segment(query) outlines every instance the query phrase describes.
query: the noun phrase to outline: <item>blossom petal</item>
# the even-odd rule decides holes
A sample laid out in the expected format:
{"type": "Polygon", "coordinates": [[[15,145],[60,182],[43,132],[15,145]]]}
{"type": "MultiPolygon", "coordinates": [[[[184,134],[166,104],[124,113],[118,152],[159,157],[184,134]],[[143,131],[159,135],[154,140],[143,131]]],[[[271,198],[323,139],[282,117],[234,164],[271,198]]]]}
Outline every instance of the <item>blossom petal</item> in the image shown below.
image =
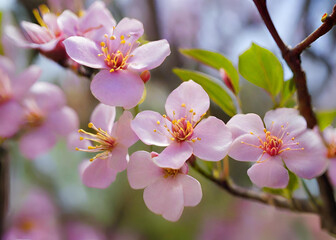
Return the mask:
{"type": "Polygon", "coordinates": [[[139,47],[135,49],[132,53],[133,57],[130,58],[128,68],[133,70],[136,71],[140,71],[149,70],[158,67],[165,59],[170,53],[169,42],[168,44],[167,40],[163,39],[164,40],[161,40],[150,42],[139,47]]]}
{"type": "Polygon", "coordinates": [[[171,140],[169,139],[170,135],[166,128],[171,129],[171,122],[165,119],[163,116],[156,112],[152,111],[143,111],[139,113],[131,123],[131,126],[133,130],[140,139],[143,142],[148,145],[167,146],[170,144],[171,140]],[[167,128],[163,127],[167,124],[167,128]]]}
{"type": "Polygon", "coordinates": [[[48,112],[58,109],[64,106],[65,106],[66,102],[65,96],[62,90],[57,86],[53,84],[46,82],[38,82],[33,85],[31,89],[30,94],[36,102],[41,110],[48,112]]]}
{"type": "Polygon", "coordinates": [[[119,143],[114,147],[110,157],[109,160],[109,166],[118,172],[124,171],[126,169],[128,161],[128,148],[125,146],[119,143]]]}
{"type": "Polygon", "coordinates": [[[170,119],[174,120],[175,119],[179,119],[187,116],[188,120],[193,119],[194,122],[197,122],[203,114],[205,114],[208,109],[210,105],[210,101],[208,95],[200,85],[191,80],[187,81],[188,82],[183,82],[180,86],[171,92],[166,101],[165,108],[166,112],[170,119]]]}
{"type": "Polygon", "coordinates": [[[31,40],[29,41],[33,43],[40,44],[47,43],[56,38],[55,37],[55,36],[49,32],[50,31],[43,27],[34,23],[26,22],[27,21],[22,21],[21,24],[21,26],[26,34],[26,36],[31,40]]]}
{"type": "Polygon", "coordinates": [[[149,186],[144,190],[144,195],[143,195],[146,206],[153,212],[157,214],[161,214],[166,219],[170,221],[177,221],[180,217],[183,211],[184,206],[183,205],[183,190],[182,185],[175,180],[170,178],[162,178],[157,181],[149,186]]]}
{"type": "Polygon", "coordinates": [[[194,178],[188,175],[183,174],[179,174],[176,177],[180,184],[182,185],[183,189],[184,202],[184,206],[194,206],[198,205],[202,198],[202,191],[200,183],[194,178]]]}
{"type": "Polygon", "coordinates": [[[328,175],[330,179],[334,186],[336,186],[336,158],[332,159],[331,159],[328,170],[328,175]]]}
{"type": "Polygon", "coordinates": [[[21,99],[27,93],[29,89],[37,80],[41,74],[42,71],[38,66],[32,65],[15,78],[13,78],[12,85],[14,90],[13,92],[15,99],[21,99]]]}
{"type": "Polygon", "coordinates": [[[258,159],[263,155],[263,150],[257,146],[261,145],[260,144],[258,137],[254,135],[249,134],[245,134],[235,139],[232,144],[229,150],[229,156],[234,159],[240,161],[250,161],[254,162],[259,160],[258,159]]]}
{"type": "Polygon", "coordinates": [[[118,139],[117,141],[127,147],[133,146],[132,145],[136,142],[137,142],[139,138],[137,136],[134,132],[131,127],[131,122],[133,118],[132,114],[128,111],[124,111],[123,113],[116,124],[114,136],[118,139]]]}
{"type": "Polygon", "coordinates": [[[34,159],[39,156],[45,153],[53,147],[56,143],[56,134],[52,131],[45,125],[41,126],[41,127],[34,129],[27,133],[23,135],[19,141],[19,145],[20,151],[24,157],[28,158],[29,159],[34,159]]]}
{"type": "Polygon", "coordinates": [[[158,156],[154,158],[154,161],[159,167],[164,168],[180,169],[192,154],[192,148],[189,143],[185,142],[180,143],[174,142],[172,142],[169,146],[164,149],[158,156]]]}
{"type": "Polygon", "coordinates": [[[67,147],[68,149],[73,151],[77,149],[78,148],[84,149],[88,149],[88,146],[92,146],[91,145],[90,141],[85,139],[81,140],[80,141],[81,134],[76,131],[77,132],[73,132],[67,136],[67,147]]]}
{"type": "MultiPolygon", "coordinates": [[[[118,40],[122,35],[126,37],[126,35],[131,43],[133,43],[134,42],[142,36],[144,32],[143,24],[139,21],[135,19],[125,18],[123,18],[117,25],[114,31],[114,34],[118,40]]],[[[116,44],[117,43],[119,45],[118,41],[113,41],[112,43],[116,44]]],[[[118,46],[113,46],[112,49],[113,49],[118,46]]]]}
{"type": "Polygon", "coordinates": [[[77,31],[78,23],[79,20],[76,14],[69,10],[65,10],[57,19],[57,22],[59,27],[64,34],[68,37],[77,35],[77,31]]]}
{"type": "Polygon", "coordinates": [[[322,174],[326,170],[328,163],[327,159],[325,155],[325,148],[318,134],[311,130],[308,130],[295,139],[295,142],[299,142],[298,148],[296,148],[300,150],[292,150],[284,151],[281,155],[288,169],[300,177],[310,179],[318,176],[322,174]]]}
{"type": "Polygon", "coordinates": [[[24,121],[24,111],[20,104],[15,101],[8,101],[8,102],[1,104],[0,105],[0,136],[3,137],[10,137],[14,135],[20,128],[21,125],[24,121]]]}
{"type": "Polygon", "coordinates": [[[133,73],[126,71],[121,70],[116,72],[111,73],[107,70],[102,70],[94,77],[91,83],[91,90],[94,96],[101,102],[107,105],[117,106],[121,106],[127,109],[135,107],[140,100],[142,96],[144,89],[144,84],[140,77],[133,73]]]}
{"type": "Polygon", "coordinates": [[[288,171],[285,169],[283,165],[280,157],[272,157],[272,158],[260,163],[255,163],[252,167],[248,169],[247,173],[251,180],[254,184],[261,188],[263,187],[278,188],[284,188],[287,186],[289,179],[288,171]]]}
{"type": "Polygon", "coordinates": [[[130,156],[130,160],[128,165],[127,168],[127,175],[130,186],[134,189],[141,189],[147,187],[159,179],[157,178],[163,177],[163,170],[154,163],[151,157],[151,154],[147,152],[143,151],[137,151],[130,156]]]}
{"type": "Polygon", "coordinates": [[[228,121],[226,125],[230,130],[232,134],[233,139],[234,139],[244,134],[252,132],[255,134],[260,135],[264,135],[264,125],[261,119],[257,114],[250,113],[248,114],[238,114],[234,116],[228,121]]]}
{"type": "Polygon", "coordinates": [[[75,61],[80,64],[93,68],[107,68],[107,67],[104,61],[104,58],[97,55],[101,53],[101,52],[98,48],[95,42],[86,38],[78,36],[72,36],[74,37],[70,37],[63,41],[67,54],[75,61]]]}
{"type": "Polygon", "coordinates": [[[111,133],[115,118],[116,112],[116,110],[114,106],[109,106],[101,103],[96,106],[91,115],[91,121],[97,128],[101,128],[109,133],[111,133]]]}
{"type": "Polygon", "coordinates": [[[227,154],[230,146],[232,142],[232,138],[231,133],[227,127],[225,126],[224,122],[216,118],[211,116],[204,120],[199,123],[194,130],[192,138],[196,138],[201,140],[196,140],[193,144],[193,153],[198,157],[205,160],[212,161],[218,161],[224,158],[227,154]]]}
{"type": "Polygon", "coordinates": [[[3,56],[0,56],[0,69],[10,77],[12,77],[15,71],[15,67],[13,62],[8,58],[3,56]]]}
{"type": "Polygon", "coordinates": [[[80,173],[83,184],[87,186],[87,187],[98,188],[102,189],[106,188],[115,180],[117,173],[117,171],[116,171],[110,167],[109,168],[109,163],[107,159],[100,159],[98,158],[91,162],[87,160],[82,163],[80,167],[80,173]]]}
{"type": "Polygon", "coordinates": [[[66,136],[75,131],[79,128],[79,120],[76,112],[71,108],[67,106],[65,106],[60,109],[52,112],[49,115],[47,120],[50,127],[55,133],[64,136],[66,136]]]}
{"type": "Polygon", "coordinates": [[[285,131],[289,133],[284,139],[286,138],[290,139],[292,137],[302,133],[307,127],[306,120],[300,115],[296,109],[288,108],[279,108],[274,110],[268,111],[265,115],[264,120],[267,130],[271,131],[272,135],[278,136],[282,133],[281,132],[285,131]]]}

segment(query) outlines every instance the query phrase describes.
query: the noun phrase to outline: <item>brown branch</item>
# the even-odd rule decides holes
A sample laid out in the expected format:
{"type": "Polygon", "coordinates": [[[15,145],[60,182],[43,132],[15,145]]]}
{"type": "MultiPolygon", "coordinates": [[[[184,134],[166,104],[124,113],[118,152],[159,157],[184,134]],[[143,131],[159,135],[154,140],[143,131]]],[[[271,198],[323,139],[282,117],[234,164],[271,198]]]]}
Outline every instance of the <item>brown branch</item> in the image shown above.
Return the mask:
{"type": "MultiPolygon", "coordinates": [[[[265,0],[253,0],[265,24],[281,51],[283,57],[292,71],[294,76],[293,77],[296,85],[299,109],[301,115],[306,119],[308,127],[312,128],[317,124],[317,120],[312,108],[311,99],[308,91],[305,72],[302,70],[300,54],[312,43],[331,29],[336,23],[336,5],[334,6],[332,14],[323,19],[323,24],[315,31],[304,40],[291,50],[284,43],[280,37],[269,15],[265,0]]],[[[323,203],[319,213],[321,219],[322,227],[332,233],[336,233],[336,208],[335,199],[333,193],[333,189],[327,176],[325,174],[317,178],[318,183],[322,200],[323,203]]]]}
{"type": "Polygon", "coordinates": [[[4,231],[5,227],[6,217],[8,205],[9,189],[9,163],[7,150],[2,146],[0,144],[0,236],[3,236],[4,231]]]}
{"type": "Polygon", "coordinates": [[[275,206],[280,208],[287,209],[294,211],[302,212],[307,213],[317,213],[316,207],[311,204],[308,200],[302,199],[293,198],[289,200],[283,197],[270,194],[264,192],[254,191],[250,189],[243,188],[235,184],[232,180],[228,179],[223,179],[223,180],[215,178],[213,175],[207,173],[196,164],[196,162],[191,162],[192,167],[202,175],[230,193],[235,196],[265,204],[275,206]]]}

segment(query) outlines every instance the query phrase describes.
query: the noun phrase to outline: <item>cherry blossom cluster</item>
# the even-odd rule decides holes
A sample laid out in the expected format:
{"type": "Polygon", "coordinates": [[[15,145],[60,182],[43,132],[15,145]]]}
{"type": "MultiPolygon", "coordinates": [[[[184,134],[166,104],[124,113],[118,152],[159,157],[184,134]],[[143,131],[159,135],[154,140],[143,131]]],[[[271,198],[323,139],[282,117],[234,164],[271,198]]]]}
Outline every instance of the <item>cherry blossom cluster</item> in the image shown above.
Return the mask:
{"type": "MultiPolygon", "coordinates": [[[[236,115],[226,124],[221,120],[212,116],[206,117],[210,104],[209,96],[203,88],[192,80],[183,83],[168,96],[165,106],[166,113],[162,114],[148,110],[140,112],[134,117],[126,109],[115,123],[116,107],[130,109],[138,105],[144,95],[144,84],[149,79],[148,70],[158,67],[171,52],[167,40],[158,40],[141,45],[139,39],[144,32],[142,23],[134,19],[124,18],[118,24],[102,2],[95,2],[80,17],[68,10],[57,16],[43,7],[33,12],[40,25],[22,22],[25,39],[12,29],[12,36],[21,46],[39,49],[42,53],[56,61],[62,56],[74,68],[83,66],[100,70],[93,78],[91,84],[91,92],[101,102],[92,113],[91,121],[88,125],[95,133],[80,129],[77,150],[96,154],[91,159],[83,162],[80,167],[82,181],[87,187],[106,188],[115,180],[117,173],[127,170],[129,185],[135,189],[145,189],[143,195],[146,206],[152,211],[171,221],[178,221],[185,206],[195,206],[201,201],[202,193],[200,183],[189,175],[189,159],[195,156],[203,160],[213,162],[220,161],[228,155],[235,160],[254,163],[247,172],[252,182],[259,187],[284,188],[289,184],[289,171],[300,177],[310,179],[318,176],[325,172],[329,163],[328,158],[333,160],[330,166],[330,174],[335,183],[336,160],[336,135],[334,129],[327,129],[324,133],[327,143],[326,147],[317,131],[307,129],[306,121],[295,109],[281,108],[267,112],[263,122],[259,116],[253,113],[236,115]],[[137,151],[129,156],[129,148],[140,139],[144,144],[164,147],[160,153],[141,151],[137,151]]],[[[16,109],[24,106],[30,111],[26,115],[27,125],[35,129],[22,136],[20,146],[23,153],[32,158],[44,149],[54,144],[56,134],[68,134],[76,124],[74,115],[70,109],[65,107],[61,95],[56,88],[43,83],[43,88],[38,85],[31,90],[31,97],[22,104],[16,104],[34,80],[25,80],[25,84],[17,85],[13,79],[12,87],[8,87],[10,76],[1,78],[0,84],[0,102],[2,108],[9,109],[0,113],[11,111],[17,113],[16,109]],[[46,97],[51,97],[54,101],[47,101],[46,97]]],[[[10,126],[2,136],[13,134],[17,129],[0,117],[1,123],[10,126]]],[[[14,122],[21,118],[15,117],[14,122]]]]}

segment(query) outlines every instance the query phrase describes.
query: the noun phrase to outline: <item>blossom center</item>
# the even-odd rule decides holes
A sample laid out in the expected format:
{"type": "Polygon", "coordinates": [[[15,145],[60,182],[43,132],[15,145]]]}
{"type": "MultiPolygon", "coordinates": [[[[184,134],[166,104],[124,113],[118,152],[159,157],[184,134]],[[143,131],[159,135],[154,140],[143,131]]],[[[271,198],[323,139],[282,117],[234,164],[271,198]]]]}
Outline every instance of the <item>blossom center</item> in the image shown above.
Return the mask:
{"type": "Polygon", "coordinates": [[[165,168],[163,169],[164,173],[164,178],[167,178],[171,176],[171,177],[175,177],[180,171],[180,169],[173,169],[169,168],[165,168]]]}
{"type": "MultiPolygon", "coordinates": [[[[44,15],[50,13],[50,9],[44,4],[41,4],[37,9],[33,9],[33,14],[35,18],[40,26],[45,28],[48,32],[49,33],[51,38],[53,38],[53,36],[56,38],[60,36],[61,35],[61,31],[57,28],[55,28],[51,30],[48,25],[48,24],[43,18],[44,15]]],[[[46,42],[42,39],[37,39],[40,40],[36,42],[39,42],[43,43],[46,42]]]]}
{"type": "Polygon", "coordinates": [[[272,136],[269,131],[266,131],[266,139],[264,143],[263,141],[263,150],[269,154],[269,155],[274,156],[278,154],[283,144],[283,141],[277,137],[276,136],[272,136]]]}
{"type": "Polygon", "coordinates": [[[28,127],[35,128],[40,126],[44,123],[45,119],[45,116],[41,109],[38,107],[35,101],[31,99],[32,100],[27,100],[26,104],[25,102],[26,107],[25,111],[25,118],[26,124],[28,127]]]}
{"type": "Polygon", "coordinates": [[[99,57],[104,57],[104,61],[106,65],[110,68],[110,72],[127,69],[128,64],[127,62],[129,58],[134,56],[130,54],[133,49],[133,45],[130,39],[131,36],[129,35],[125,38],[124,34],[119,37],[121,38],[117,40],[117,37],[112,34],[109,38],[106,34],[104,35],[105,39],[106,40],[100,43],[102,53],[98,54],[99,57]]]}
{"type": "Polygon", "coordinates": [[[76,148],[76,150],[81,151],[95,153],[99,153],[94,157],[89,160],[92,161],[97,158],[104,159],[109,158],[110,154],[116,145],[116,139],[114,138],[109,134],[105,131],[100,128],[97,128],[93,123],[89,123],[87,127],[94,129],[97,133],[95,134],[87,132],[86,131],[82,129],[78,130],[78,132],[83,134],[87,136],[83,137],[82,135],[79,140],[85,140],[83,139],[89,140],[97,144],[94,146],[90,146],[89,145],[87,149],[82,149],[76,148]]]}
{"type": "Polygon", "coordinates": [[[189,140],[192,136],[194,128],[190,122],[191,121],[186,120],[186,118],[180,118],[182,119],[172,121],[172,126],[171,135],[178,141],[182,141],[189,140]]]}
{"type": "Polygon", "coordinates": [[[7,75],[5,74],[0,70],[0,104],[1,104],[9,100],[12,96],[11,91],[12,93],[11,85],[10,81],[7,75]]]}
{"type": "Polygon", "coordinates": [[[34,221],[27,219],[24,220],[19,223],[19,227],[22,231],[27,232],[31,231],[35,226],[35,225],[34,221]]]}
{"type": "Polygon", "coordinates": [[[329,145],[328,146],[327,157],[330,158],[335,158],[336,156],[336,141],[334,141],[329,145]]]}

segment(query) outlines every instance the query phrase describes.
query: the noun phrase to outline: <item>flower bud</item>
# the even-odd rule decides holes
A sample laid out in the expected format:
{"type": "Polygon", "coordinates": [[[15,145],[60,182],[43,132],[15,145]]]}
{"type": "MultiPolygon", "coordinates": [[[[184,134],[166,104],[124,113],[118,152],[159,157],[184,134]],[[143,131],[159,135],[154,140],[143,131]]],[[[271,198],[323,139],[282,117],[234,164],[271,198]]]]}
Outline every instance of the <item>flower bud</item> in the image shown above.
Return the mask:
{"type": "Polygon", "coordinates": [[[221,77],[225,85],[235,94],[236,94],[232,84],[232,82],[225,70],[222,67],[219,71],[221,77]]]}
{"type": "Polygon", "coordinates": [[[140,75],[141,80],[142,79],[144,83],[148,82],[151,76],[150,72],[147,70],[143,71],[140,75]]]}

